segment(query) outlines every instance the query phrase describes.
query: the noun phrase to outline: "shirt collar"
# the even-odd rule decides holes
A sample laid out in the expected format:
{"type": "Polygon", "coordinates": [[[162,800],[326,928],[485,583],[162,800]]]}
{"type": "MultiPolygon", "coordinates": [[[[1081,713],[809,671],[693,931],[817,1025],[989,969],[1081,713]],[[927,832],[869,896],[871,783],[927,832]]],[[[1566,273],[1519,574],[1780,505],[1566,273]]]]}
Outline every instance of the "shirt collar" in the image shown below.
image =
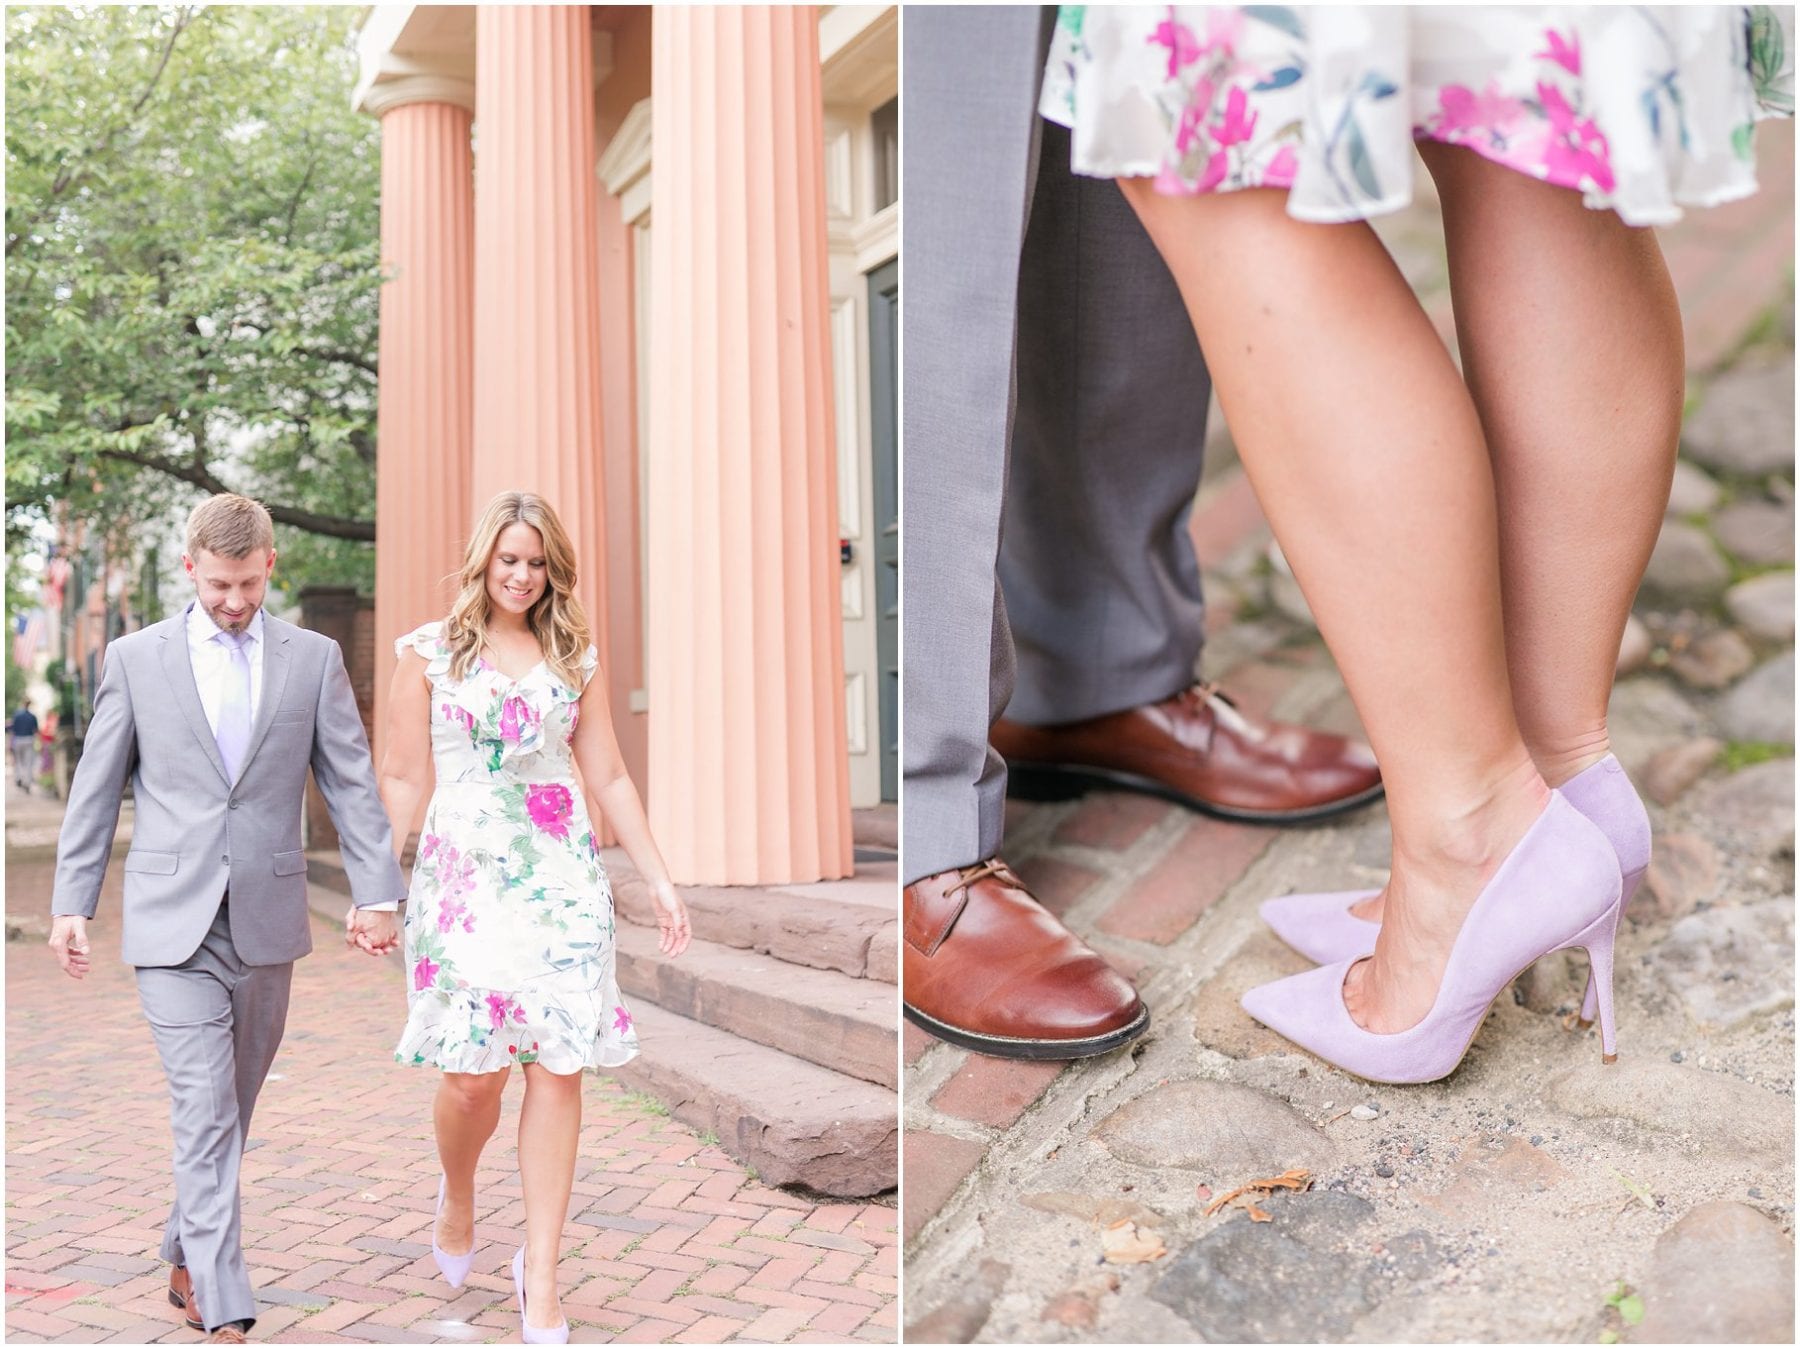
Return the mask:
{"type": "MultiPolygon", "coordinates": [[[[195,601],[190,603],[188,611],[188,630],[192,641],[196,644],[210,643],[222,630],[211,618],[204,608],[195,601]]],[[[260,605],[247,630],[248,641],[259,644],[262,639],[265,610],[260,605]]]]}

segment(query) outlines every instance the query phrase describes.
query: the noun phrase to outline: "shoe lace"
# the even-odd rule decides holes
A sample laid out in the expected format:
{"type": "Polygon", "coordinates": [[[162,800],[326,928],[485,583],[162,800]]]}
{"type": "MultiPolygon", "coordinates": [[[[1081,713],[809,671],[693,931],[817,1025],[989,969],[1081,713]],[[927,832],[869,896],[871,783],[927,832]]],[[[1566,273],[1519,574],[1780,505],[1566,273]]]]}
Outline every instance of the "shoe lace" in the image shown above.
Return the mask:
{"type": "Polygon", "coordinates": [[[975,864],[958,869],[959,881],[957,889],[965,889],[988,877],[1002,875],[1006,870],[1006,865],[1003,860],[996,856],[975,864]]]}
{"type": "Polygon", "coordinates": [[[1238,706],[1233,698],[1222,690],[1217,684],[1209,680],[1197,679],[1178,697],[1202,704],[1211,699],[1215,698],[1234,709],[1238,706]]]}

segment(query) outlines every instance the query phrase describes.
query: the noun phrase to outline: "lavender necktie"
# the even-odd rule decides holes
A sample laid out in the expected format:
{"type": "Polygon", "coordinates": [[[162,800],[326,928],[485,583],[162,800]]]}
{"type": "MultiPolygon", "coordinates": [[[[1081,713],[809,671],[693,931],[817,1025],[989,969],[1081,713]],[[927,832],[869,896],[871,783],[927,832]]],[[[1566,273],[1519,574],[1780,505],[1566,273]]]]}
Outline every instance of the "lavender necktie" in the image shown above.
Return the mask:
{"type": "Polygon", "coordinates": [[[216,638],[228,651],[228,664],[224,674],[215,739],[229,778],[236,783],[249,744],[251,729],[251,674],[246,646],[250,635],[221,632],[216,638]]]}

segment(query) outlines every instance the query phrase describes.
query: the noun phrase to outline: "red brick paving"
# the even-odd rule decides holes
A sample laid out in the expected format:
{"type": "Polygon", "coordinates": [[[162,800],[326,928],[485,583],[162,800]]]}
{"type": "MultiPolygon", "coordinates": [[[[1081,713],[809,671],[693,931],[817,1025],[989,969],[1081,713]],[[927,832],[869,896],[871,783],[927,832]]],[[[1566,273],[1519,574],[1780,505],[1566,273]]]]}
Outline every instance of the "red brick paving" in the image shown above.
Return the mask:
{"type": "Polygon", "coordinates": [[[941,1112],[999,1129],[1012,1125],[1062,1071],[1065,1063],[1014,1061],[971,1055],[953,1077],[932,1096],[932,1105],[941,1112]]]}
{"type": "MultiPolygon", "coordinates": [[[[428,1255],[435,1168],[429,1110],[436,1075],[395,1065],[389,1053],[405,1011],[400,966],[347,953],[330,927],[314,923],[315,952],[297,965],[289,1030],[259,1104],[244,1167],[245,1246],[262,1309],[253,1340],[278,1343],[465,1342],[518,1339],[509,1265],[523,1222],[514,1152],[520,1087],[509,1084],[506,1113],[478,1174],[480,1242],[471,1279],[459,1293],[442,1284],[428,1255]]],[[[756,1183],[725,1153],[607,1078],[591,1078],[561,1274],[564,1307],[576,1342],[895,1341],[898,1215],[890,1206],[818,1202],[756,1183]]],[[[81,986],[63,977],[40,938],[7,944],[7,1338],[12,1341],[201,1342],[165,1299],[166,1268],[155,1256],[170,1197],[168,1099],[129,969],[119,962],[116,920],[95,924],[94,971],[81,986]]],[[[47,863],[8,867],[8,909],[16,915],[46,908],[47,863]]],[[[116,864],[100,912],[117,915],[116,864]]]]}
{"type": "Polygon", "coordinates": [[[1231,824],[1203,817],[1194,817],[1169,853],[1145,876],[1128,887],[1098,920],[1097,927],[1108,934],[1165,945],[1174,941],[1206,911],[1274,840],[1270,829],[1231,824]]]}

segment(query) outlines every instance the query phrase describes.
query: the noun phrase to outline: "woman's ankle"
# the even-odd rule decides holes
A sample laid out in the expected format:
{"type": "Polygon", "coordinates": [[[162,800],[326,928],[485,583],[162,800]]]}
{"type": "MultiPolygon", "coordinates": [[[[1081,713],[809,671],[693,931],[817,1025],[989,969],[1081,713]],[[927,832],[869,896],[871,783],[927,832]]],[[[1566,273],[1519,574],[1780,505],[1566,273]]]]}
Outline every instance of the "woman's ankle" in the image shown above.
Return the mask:
{"type": "Polygon", "coordinates": [[[1412,887],[1434,888],[1463,881],[1471,872],[1491,875],[1550,803],[1550,788],[1530,757],[1489,778],[1482,786],[1461,793],[1441,792],[1429,813],[1418,819],[1393,821],[1393,871],[1412,887]]]}
{"type": "Polygon", "coordinates": [[[1559,788],[1612,752],[1608,728],[1603,725],[1596,729],[1578,733],[1526,740],[1531,756],[1545,782],[1552,788],[1559,788]]]}

